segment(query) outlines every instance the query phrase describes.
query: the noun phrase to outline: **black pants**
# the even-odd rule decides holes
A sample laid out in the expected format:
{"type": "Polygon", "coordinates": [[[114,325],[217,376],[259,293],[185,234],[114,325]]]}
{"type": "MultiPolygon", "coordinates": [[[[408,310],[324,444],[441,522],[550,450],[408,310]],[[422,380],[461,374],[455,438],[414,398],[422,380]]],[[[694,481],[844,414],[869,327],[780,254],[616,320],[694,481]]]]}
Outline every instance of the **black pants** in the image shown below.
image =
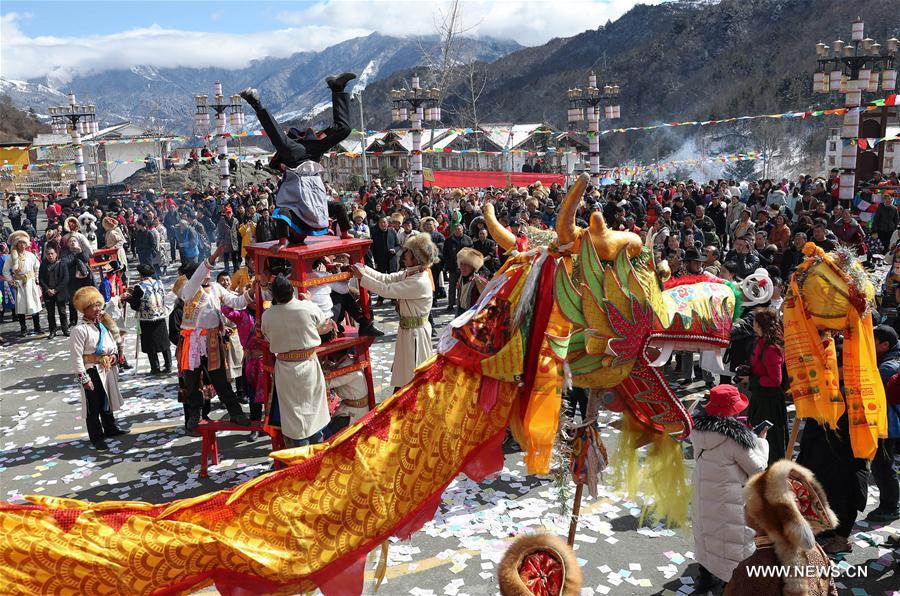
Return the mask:
{"type": "Polygon", "coordinates": [[[243,414],[241,407],[226,375],[224,367],[224,354],[220,358],[222,365],[216,370],[208,370],[208,360],[206,356],[201,357],[200,366],[195,369],[182,371],[182,377],[185,383],[186,411],[188,418],[199,418],[203,407],[203,399],[201,391],[201,385],[204,372],[208,375],[209,380],[215,389],[219,399],[225,406],[230,416],[237,416],[243,414]]]}
{"type": "Polygon", "coordinates": [[[241,259],[240,255],[240,251],[233,251],[235,252],[226,253],[223,260],[224,264],[224,271],[229,274],[232,272],[236,272],[240,267],[240,263],[241,259]]]}
{"type": "MultiPolygon", "coordinates": [[[[158,352],[151,352],[147,354],[151,367],[151,371],[160,371],[158,352]]],[[[162,352],[164,363],[165,368],[169,370],[171,369],[172,364],[170,351],[167,349],[162,352]]]]}
{"type": "Polygon", "coordinates": [[[45,305],[47,310],[48,326],[50,333],[55,332],[57,328],[56,314],[58,313],[61,327],[63,333],[67,333],[69,325],[69,321],[67,315],[67,301],[62,300],[56,295],[45,295],[45,305]]]}
{"type": "MultiPolygon", "coordinates": [[[[33,327],[36,332],[40,331],[39,313],[36,313],[31,316],[33,324],[33,327]]],[[[18,318],[20,325],[21,331],[26,331],[26,315],[22,314],[18,314],[18,318]]]]}
{"type": "Polygon", "coordinates": [[[170,252],[170,263],[174,263],[175,261],[177,245],[177,230],[174,228],[167,228],[167,232],[169,240],[170,252]]]}
{"type": "Polygon", "coordinates": [[[456,305],[457,295],[457,289],[460,279],[460,274],[458,270],[451,270],[449,273],[449,283],[447,292],[448,308],[452,308],[456,305]]]}
{"type": "Polygon", "coordinates": [[[432,271],[433,277],[435,284],[435,296],[438,298],[442,298],[446,296],[446,290],[444,289],[442,276],[443,270],[443,263],[439,263],[432,266],[432,271]]]}
{"type": "Polygon", "coordinates": [[[357,300],[356,301],[350,293],[344,294],[332,291],[331,298],[334,305],[333,313],[335,321],[340,324],[343,319],[345,313],[349,314],[352,319],[361,325],[370,323],[370,319],[366,319],[360,306],[357,300]]]}
{"type": "MultiPolygon", "coordinates": [[[[256,111],[257,118],[276,150],[278,159],[288,167],[295,167],[304,161],[311,160],[318,161],[322,155],[349,136],[351,129],[349,122],[349,94],[345,92],[332,92],[332,103],[333,125],[324,131],[325,137],[321,139],[308,140],[294,140],[285,135],[282,128],[266,109],[260,106],[256,111]]],[[[350,227],[348,223],[346,230],[350,227]]]]}
{"type": "Polygon", "coordinates": [[[879,508],[886,510],[894,510],[900,506],[900,486],[897,473],[894,469],[894,459],[897,452],[898,439],[880,439],[875,457],[871,464],[871,471],[880,493],[879,508]]]}
{"type": "Polygon", "coordinates": [[[894,231],[880,231],[876,233],[882,245],[883,249],[883,254],[887,254],[890,248],[890,241],[894,231]]]}
{"type": "Polygon", "coordinates": [[[568,404],[567,415],[574,420],[576,408],[579,410],[581,417],[581,421],[584,422],[587,416],[588,394],[586,388],[574,387],[568,392],[567,398],[568,404]]]}
{"type": "Polygon", "coordinates": [[[86,403],[87,407],[86,424],[89,437],[92,442],[100,440],[117,430],[117,425],[113,414],[109,407],[108,398],[100,378],[99,374],[95,368],[91,367],[86,370],[93,385],[93,390],[85,390],[86,403]]]}

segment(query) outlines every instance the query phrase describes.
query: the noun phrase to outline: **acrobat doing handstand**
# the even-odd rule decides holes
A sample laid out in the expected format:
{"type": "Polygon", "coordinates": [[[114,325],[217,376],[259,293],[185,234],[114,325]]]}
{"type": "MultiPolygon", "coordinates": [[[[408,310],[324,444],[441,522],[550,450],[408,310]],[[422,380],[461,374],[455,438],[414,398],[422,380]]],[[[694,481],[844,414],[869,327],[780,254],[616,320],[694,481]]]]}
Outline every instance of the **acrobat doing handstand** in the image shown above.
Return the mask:
{"type": "Polygon", "coordinates": [[[351,130],[349,123],[349,94],[344,91],[346,84],[357,76],[351,72],[326,78],[326,83],[332,91],[333,126],[317,132],[310,128],[302,133],[293,127],[286,134],[268,111],[261,105],[259,92],[253,87],[239,93],[255,111],[261,125],[275,148],[276,152],[270,165],[281,170],[283,177],[275,197],[276,208],[273,213],[276,224],[276,234],[282,246],[289,242],[302,244],[307,236],[325,235],[329,233],[329,217],[334,218],[340,228],[342,238],[349,237],[348,232],[351,226],[345,207],[339,201],[329,201],[321,175],[324,169],[319,162],[322,156],[348,136],[351,130]]]}

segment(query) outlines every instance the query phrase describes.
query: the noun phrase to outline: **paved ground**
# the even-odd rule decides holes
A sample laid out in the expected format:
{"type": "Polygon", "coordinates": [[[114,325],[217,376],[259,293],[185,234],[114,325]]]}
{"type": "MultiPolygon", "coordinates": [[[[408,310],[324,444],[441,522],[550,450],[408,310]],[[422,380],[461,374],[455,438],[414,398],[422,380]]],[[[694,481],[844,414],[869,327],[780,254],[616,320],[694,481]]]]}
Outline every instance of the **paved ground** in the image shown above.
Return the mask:
{"type": "MultiPolygon", "coordinates": [[[[121,375],[126,404],[117,417],[132,433],[110,443],[111,451],[99,455],[88,444],[64,339],[47,340],[46,335],[17,340],[18,325],[8,323],[0,327],[5,342],[0,349],[0,499],[13,501],[31,493],[95,500],[131,500],[162,501],[192,496],[235,485],[268,470],[266,442],[247,443],[245,434],[226,434],[220,441],[222,461],[205,480],[198,477],[200,439],[185,437],[181,429],[182,410],[175,400],[176,378],[149,377],[147,359],[140,360],[138,368],[121,375]]],[[[564,536],[569,520],[559,515],[561,498],[550,478],[526,476],[520,454],[508,454],[504,471],[494,479],[477,484],[461,476],[447,490],[436,518],[408,542],[395,542],[390,550],[387,578],[379,593],[388,595],[497,594],[496,566],[511,536],[544,527],[564,536]]],[[[585,571],[585,594],[690,594],[695,573],[690,532],[639,524],[639,507],[610,492],[604,485],[597,499],[586,498],[575,548],[585,571]]],[[[900,589],[900,553],[880,546],[888,537],[900,535],[900,522],[889,526],[869,525],[860,520],[853,537],[854,550],[840,566],[866,569],[868,579],[839,578],[841,594],[881,594],[900,589]]],[[[397,324],[392,307],[376,307],[377,323],[388,333],[374,345],[375,383],[382,398],[386,392],[397,324]]],[[[616,431],[608,426],[603,435],[610,453],[614,453],[616,431]]],[[[869,510],[877,504],[877,490],[870,488],[869,510]]],[[[437,319],[439,325],[446,324],[450,317],[442,313],[437,319]]],[[[134,355],[133,337],[128,343],[128,354],[134,355]]],[[[214,417],[224,415],[224,410],[214,410],[214,417]]]]}

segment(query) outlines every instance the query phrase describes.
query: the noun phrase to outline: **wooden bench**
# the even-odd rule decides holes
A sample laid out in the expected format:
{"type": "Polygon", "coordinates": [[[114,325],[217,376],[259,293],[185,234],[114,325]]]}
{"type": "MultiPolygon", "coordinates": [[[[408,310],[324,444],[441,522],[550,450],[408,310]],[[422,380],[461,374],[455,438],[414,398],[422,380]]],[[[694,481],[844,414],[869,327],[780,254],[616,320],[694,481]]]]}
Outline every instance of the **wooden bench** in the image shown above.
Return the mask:
{"type": "MultiPolygon", "coordinates": [[[[210,421],[202,420],[197,429],[202,439],[201,457],[200,478],[208,477],[208,466],[211,459],[213,465],[219,464],[219,457],[217,439],[217,431],[232,431],[249,432],[256,431],[264,434],[268,434],[263,427],[262,422],[254,421],[248,426],[241,426],[225,420],[218,420],[210,421]]],[[[272,451],[276,451],[284,448],[283,438],[279,432],[270,436],[272,444],[272,451]]]]}

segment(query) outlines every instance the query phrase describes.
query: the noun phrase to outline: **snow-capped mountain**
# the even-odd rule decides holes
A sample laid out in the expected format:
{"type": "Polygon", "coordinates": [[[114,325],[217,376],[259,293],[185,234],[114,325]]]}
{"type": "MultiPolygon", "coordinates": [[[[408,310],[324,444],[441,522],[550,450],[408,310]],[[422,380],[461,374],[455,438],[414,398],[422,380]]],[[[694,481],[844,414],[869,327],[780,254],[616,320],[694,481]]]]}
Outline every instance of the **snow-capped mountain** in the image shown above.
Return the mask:
{"type": "MultiPolygon", "coordinates": [[[[303,120],[313,117],[330,106],[330,94],[323,80],[329,75],[351,70],[360,76],[348,89],[353,92],[398,70],[412,68],[425,62],[425,55],[439,51],[437,39],[433,37],[397,38],[373,33],[369,36],[348,40],[319,52],[303,52],[284,58],[267,58],[255,61],[246,68],[237,70],[218,68],[161,68],[145,65],[76,77],[64,84],[49,77],[25,81],[0,79],[0,93],[9,95],[15,105],[23,109],[33,108],[38,114],[46,114],[48,107],[64,103],[67,92],[74,91],[79,101],[96,103],[99,118],[105,123],[127,119],[165,132],[186,134],[194,132],[195,94],[213,95],[215,81],[221,81],[226,98],[247,87],[258,87],[264,103],[280,119],[303,120]]],[[[487,39],[463,39],[467,54],[479,60],[492,61],[520,48],[516,42],[487,39]]],[[[256,123],[251,110],[247,110],[248,128],[255,128],[256,123]]]]}

